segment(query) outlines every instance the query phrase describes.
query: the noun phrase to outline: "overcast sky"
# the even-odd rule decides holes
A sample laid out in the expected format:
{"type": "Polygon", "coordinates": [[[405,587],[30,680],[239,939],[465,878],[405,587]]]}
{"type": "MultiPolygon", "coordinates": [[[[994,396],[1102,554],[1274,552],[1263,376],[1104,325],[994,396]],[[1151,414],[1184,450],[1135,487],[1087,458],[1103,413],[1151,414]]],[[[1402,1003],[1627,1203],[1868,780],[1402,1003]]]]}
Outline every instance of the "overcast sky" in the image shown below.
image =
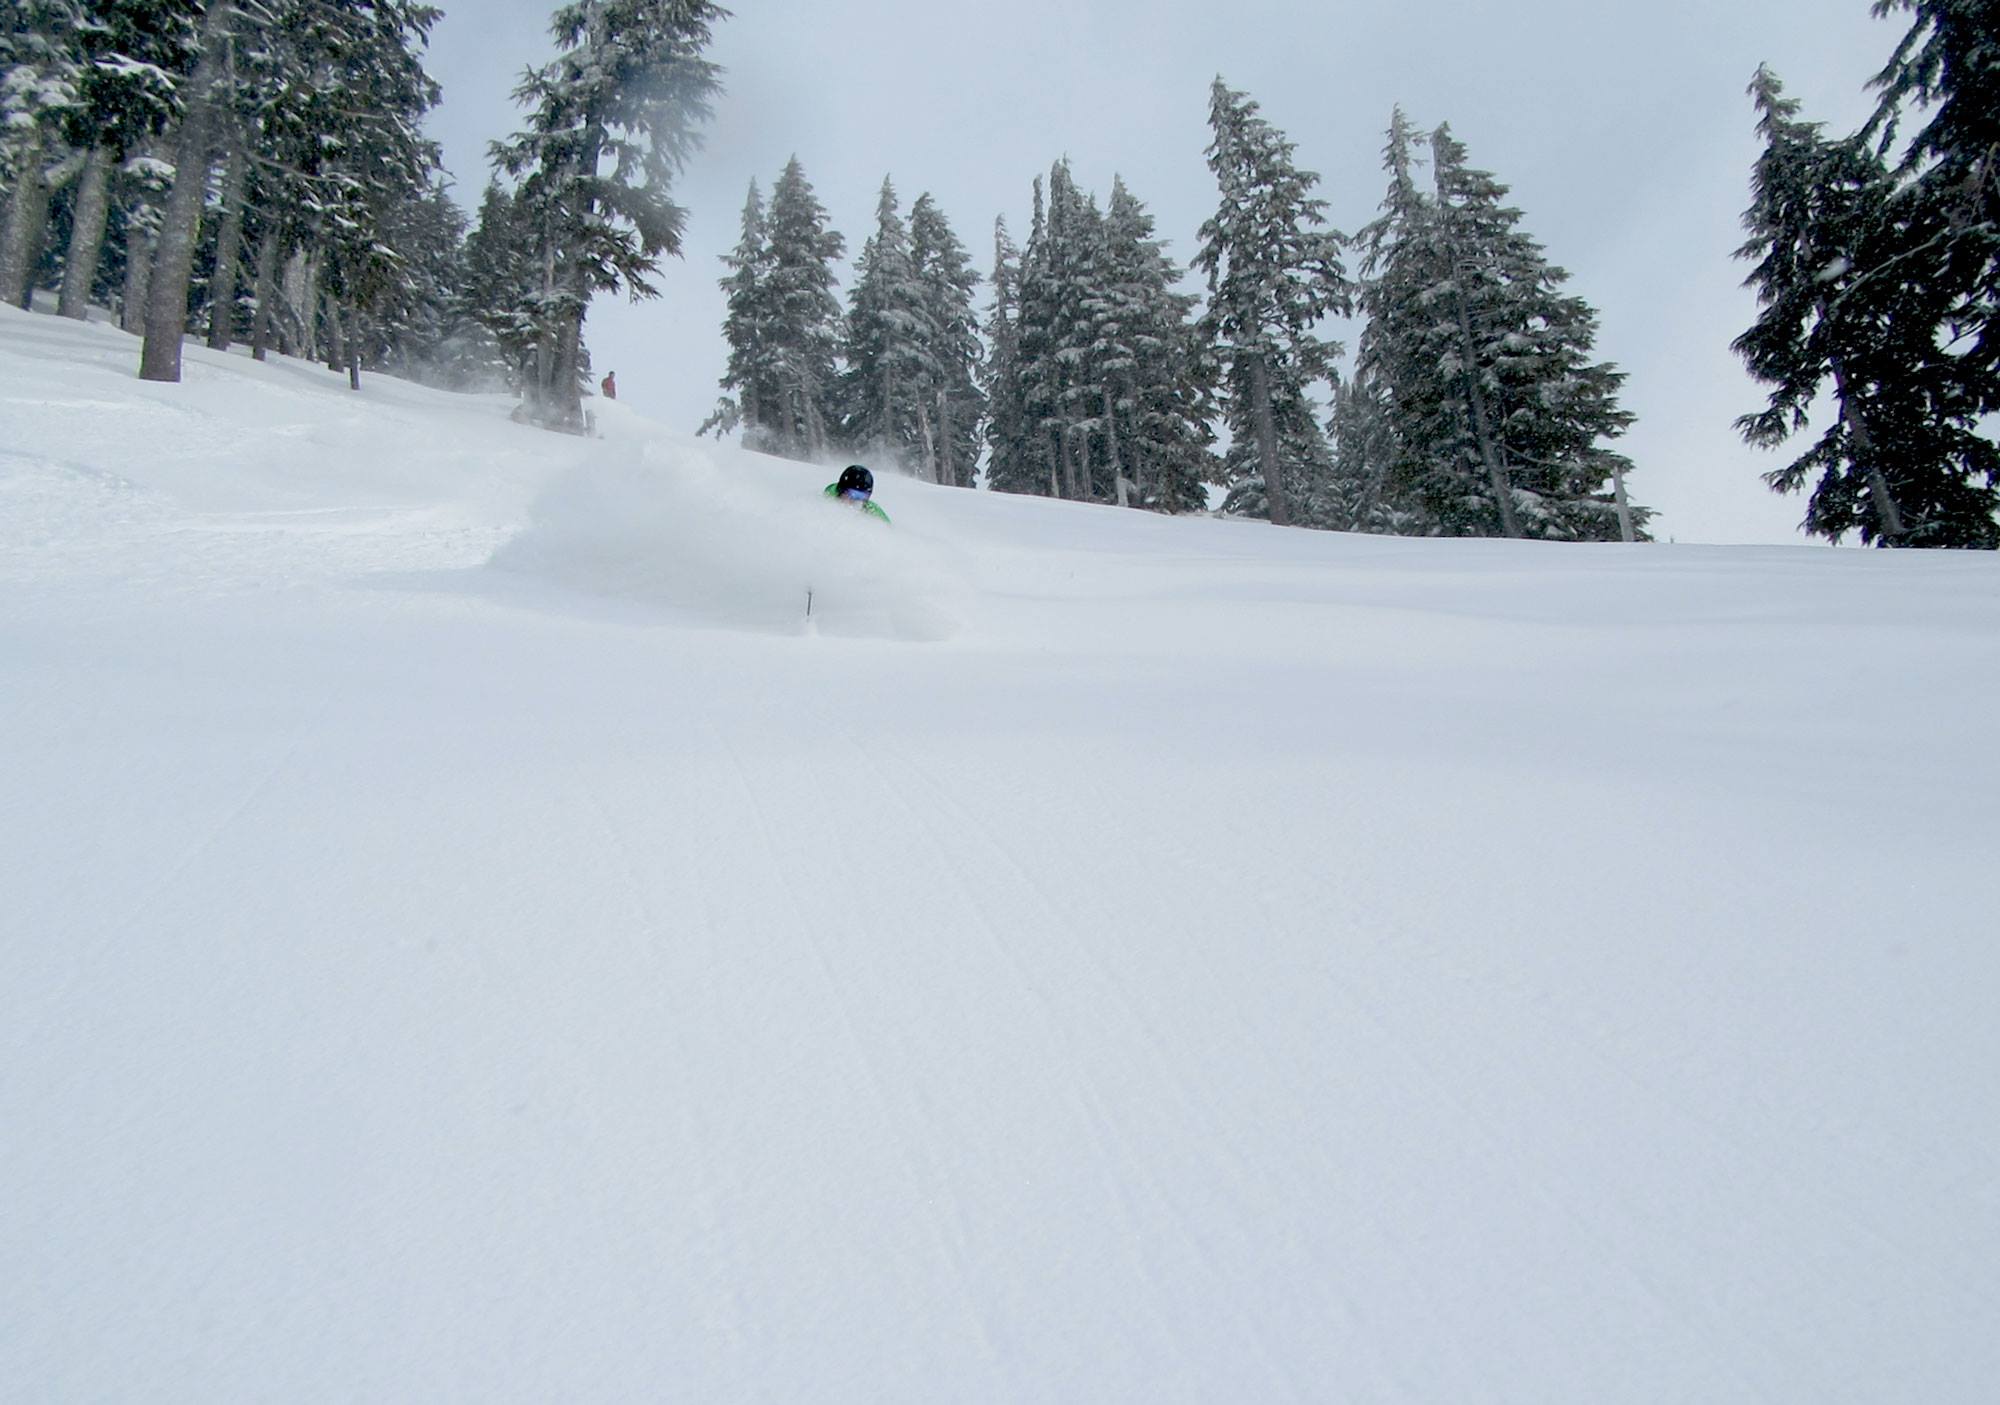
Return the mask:
{"type": "MultiPolygon", "coordinates": [[[[1601,316],[1598,354],[1629,373],[1622,403],[1639,417],[1622,446],[1635,463],[1632,496],[1658,510],[1656,535],[1682,541],[1795,543],[1804,500],[1773,495],[1758,476],[1784,459],[1742,447],[1730,423],[1761,399],[1728,347],[1755,311],[1735,249],[1756,145],[1747,86],[1759,62],[1769,62],[1812,117],[1844,131],[1866,115],[1865,83],[1890,55],[1903,23],[1870,18],[1867,0],[1516,0],[1398,0],[1351,6],[1312,1],[1028,0],[1004,8],[915,0],[829,5],[813,0],[742,0],[710,49],[727,87],[699,154],[674,193],[691,210],[684,257],[663,267],[658,301],[597,300],[585,333],[598,369],[616,369],[623,401],[691,432],[715,404],[724,359],[719,257],[734,245],[750,179],[765,190],[795,154],[853,255],[870,232],[881,179],[892,176],[904,207],[929,190],[986,273],[996,215],[1025,238],[1032,178],[1066,155],[1082,187],[1106,198],[1116,173],[1150,209],[1177,262],[1187,265],[1216,192],[1203,158],[1209,85],[1216,75],[1251,94],[1319,177],[1332,224],[1350,234],[1373,217],[1385,186],[1379,153],[1394,104],[1426,129],[1448,120],[1474,163],[1508,184],[1526,226],[1601,316]]],[[[509,95],[523,68],[552,58],[551,0],[445,0],[429,63],[445,94],[431,125],[468,207],[487,181],[486,144],[521,125],[509,95]]]]}

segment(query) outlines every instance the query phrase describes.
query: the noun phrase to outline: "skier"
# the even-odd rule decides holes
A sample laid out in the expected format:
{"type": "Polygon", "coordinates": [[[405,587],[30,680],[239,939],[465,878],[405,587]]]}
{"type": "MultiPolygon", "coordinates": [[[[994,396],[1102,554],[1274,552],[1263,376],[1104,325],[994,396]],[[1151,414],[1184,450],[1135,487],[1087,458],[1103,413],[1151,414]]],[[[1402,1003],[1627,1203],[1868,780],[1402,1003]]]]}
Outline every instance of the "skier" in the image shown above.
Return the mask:
{"type": "Polygon", "coordinates": [[[616,400],[615,371],[607,372],[601,383],[601,390],[604,397],[608,400],[616,400]]]}
{"type": "Polygon", "coordinates": [[[824,496],[854,503],[864,512],[887,523],[890,519],[884,510],[872,501],[873,475],[865,466],[854,464],[844,469],[836,482],[824,488],[824,496]]]}

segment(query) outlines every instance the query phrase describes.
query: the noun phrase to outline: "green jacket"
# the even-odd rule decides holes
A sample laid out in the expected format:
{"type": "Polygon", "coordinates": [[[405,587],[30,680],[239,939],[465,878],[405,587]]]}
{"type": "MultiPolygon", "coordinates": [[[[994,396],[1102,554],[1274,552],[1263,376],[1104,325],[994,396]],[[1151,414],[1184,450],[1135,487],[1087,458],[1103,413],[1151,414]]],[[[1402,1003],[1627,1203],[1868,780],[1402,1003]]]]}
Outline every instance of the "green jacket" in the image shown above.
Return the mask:
{"type": "MultiPolygon", "coordinates": [[[[888,514],[871,499],[862,500],[859,505],[862,511],[886,523],[891,522],[888,514]]],[[[824,496],[837,500],[842,497],[837,483],[828,485],[824,491],[824,496]]]]}

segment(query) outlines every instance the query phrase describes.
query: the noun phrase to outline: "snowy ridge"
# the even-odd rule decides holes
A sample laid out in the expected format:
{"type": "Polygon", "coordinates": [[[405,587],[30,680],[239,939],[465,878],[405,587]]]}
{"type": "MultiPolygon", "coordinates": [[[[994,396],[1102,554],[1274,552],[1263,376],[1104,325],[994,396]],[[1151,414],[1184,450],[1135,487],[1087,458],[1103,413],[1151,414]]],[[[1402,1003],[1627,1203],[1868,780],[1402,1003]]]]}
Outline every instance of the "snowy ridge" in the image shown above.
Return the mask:
{"type": "Polygon", "coordinates": [[[817,496],[830,474],[668,434],[629,400],[602,408],[603,440],[573,441],[510,424],[505,403],[190,349],[183,386],[142,385],[120,332],[0,313],[0,1381],[1,1400],[1984,1401],[2000,1368],[2000,973],[1990,823],[2000,770],[1984,719],[2000,687],[2000,568],[1984,555],[1372,540],[882,483],[886,532],[817,496]],[[830,598],[817,638],[792,616],[806,581],[830,598]]]}

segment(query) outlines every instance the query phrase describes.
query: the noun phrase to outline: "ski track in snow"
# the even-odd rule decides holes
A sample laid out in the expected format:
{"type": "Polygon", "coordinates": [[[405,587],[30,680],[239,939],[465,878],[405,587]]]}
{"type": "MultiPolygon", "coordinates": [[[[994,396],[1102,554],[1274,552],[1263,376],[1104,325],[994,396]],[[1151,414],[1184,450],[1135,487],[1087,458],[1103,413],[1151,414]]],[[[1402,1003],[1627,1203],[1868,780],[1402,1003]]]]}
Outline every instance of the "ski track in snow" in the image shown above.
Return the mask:
{"type": "Polygon", "coordinates": [[[1990,558],[1778,548],[1578,548],[1343,537],[940,490],[885,476],[886,532],[817,499],[829,472],[675,438],[620,401],[593,442],[525,431],[493,401],[190,350],[183,386],[136,383],[121,333],[0,312],[0,933],[0,1398],[935,1400],[1983,1401],[2000,1366],[2000,1140],[1988,812],[2000,768],[1977,720],[2000,684],[2000,570],[1990,558]],[[824,629],[800,619],[807,585],[825,593],[824,629]]]}

